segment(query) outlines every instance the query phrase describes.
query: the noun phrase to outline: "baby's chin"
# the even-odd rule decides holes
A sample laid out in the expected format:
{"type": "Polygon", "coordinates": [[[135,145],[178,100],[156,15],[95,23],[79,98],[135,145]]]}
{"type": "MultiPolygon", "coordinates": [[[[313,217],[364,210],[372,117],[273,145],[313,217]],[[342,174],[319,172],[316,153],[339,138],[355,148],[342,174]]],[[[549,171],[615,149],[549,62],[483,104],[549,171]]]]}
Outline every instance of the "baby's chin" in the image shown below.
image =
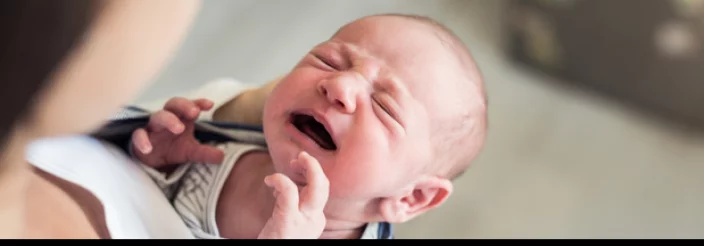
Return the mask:
{"type": "Polygon", "coordinates": [[[268,151],[271,158],[275,171],[289,175],[290,163],[291,161],[297,158],[299,151],[294,145],[285,143],[285,142],[278,138],[271,137],[264,133],[268,151]]]}
{"type": "Polygon", "coordinates": [[[304,169],[300,166],[296,166],[295,162],[291,162],[290,160],[274,159],[273,162],[274,172],[283,174],[293,181],[298,187],[305,186],[306,182],[305,177],[303,173],[304,169]]]}

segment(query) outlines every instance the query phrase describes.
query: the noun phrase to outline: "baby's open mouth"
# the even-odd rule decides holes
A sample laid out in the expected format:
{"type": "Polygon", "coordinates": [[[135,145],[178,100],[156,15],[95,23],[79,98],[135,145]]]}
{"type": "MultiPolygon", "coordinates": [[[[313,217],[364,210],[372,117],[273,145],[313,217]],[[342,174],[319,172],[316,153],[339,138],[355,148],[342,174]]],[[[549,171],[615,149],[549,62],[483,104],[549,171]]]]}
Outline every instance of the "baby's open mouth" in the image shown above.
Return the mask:
{"type": "Polygon", "coordinates": [[[337,150],[337,147],[333,140],[331,136],[325,127],[313,117],[309,115],[293,113],[291,117],[291,121],[294,126],[300,131],[309,137],[315,142],[323,149],[332,151],[337,150]]]}

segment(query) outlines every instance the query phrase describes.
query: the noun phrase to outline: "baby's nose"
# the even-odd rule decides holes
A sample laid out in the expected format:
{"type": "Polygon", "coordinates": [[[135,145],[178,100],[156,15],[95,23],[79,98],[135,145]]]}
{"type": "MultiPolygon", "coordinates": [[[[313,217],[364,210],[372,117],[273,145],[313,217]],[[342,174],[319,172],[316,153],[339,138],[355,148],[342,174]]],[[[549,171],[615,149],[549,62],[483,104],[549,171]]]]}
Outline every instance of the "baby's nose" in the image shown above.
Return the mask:
{"type": "Polygon", "coordinates": [[[319,93],[325,97],[328,101],[343,112],[350,114],[355,112],[357,103],[357,99],[365,82],[358,79],[351,73],[347,73],[333,78],[324,80],[319,84],[318,89],[319,93]]]}

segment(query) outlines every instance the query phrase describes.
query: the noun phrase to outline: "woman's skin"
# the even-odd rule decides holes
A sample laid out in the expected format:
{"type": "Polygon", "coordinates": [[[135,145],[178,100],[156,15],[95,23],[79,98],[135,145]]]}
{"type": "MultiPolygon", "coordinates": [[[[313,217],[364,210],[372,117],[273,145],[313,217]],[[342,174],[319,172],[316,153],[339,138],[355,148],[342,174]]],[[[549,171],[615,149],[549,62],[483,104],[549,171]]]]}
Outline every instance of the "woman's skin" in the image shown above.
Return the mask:
{"type": "Polygon", "coordinates": [[[86,133],[98,127],[113,113],[133,100],[153,79],[167,63],[184,38],[197,12],[200,1],[195,0],[102,0],[104,5],[101,12],[88,32],[84,42],[61,64],[50,83],[37,98],[37,103],[27,123],[16,126],[0,157],[0,238],[108,238],[102,206],[98,200],[86,190],[71,183],[35,169],[23,160],[27,143],[37,138],[86,133]]]}

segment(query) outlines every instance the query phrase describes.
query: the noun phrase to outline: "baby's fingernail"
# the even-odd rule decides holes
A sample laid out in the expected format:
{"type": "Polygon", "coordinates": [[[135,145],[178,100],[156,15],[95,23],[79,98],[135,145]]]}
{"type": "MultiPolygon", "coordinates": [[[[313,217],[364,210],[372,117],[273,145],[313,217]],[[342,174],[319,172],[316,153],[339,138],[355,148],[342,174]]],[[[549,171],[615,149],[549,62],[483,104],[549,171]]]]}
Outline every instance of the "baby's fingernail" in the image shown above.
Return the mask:
{"type": "Polygon", "coordinates": [[[266,176],[264,179],[264,181],[266,185],[271,185],[271,180],[270,176],[266,176]]]}
{"type": "Polygon", "coordinates": [[[302,151],[299,156],[299,158],[306,157],[306,156],[310,156],[307,152],[303,151],[302,151]]]}
{"type": "Polygon", "coordinates": [[[150,153],[152,149],[151,146],[143,146],[141,150],[142,152],[142,153],[146,154],[150,153]]]}
{"type": "Polygon", "coordinates": [[[185,127],[183,124],[176,124],[173,128],[174,131],[179,132],[183,131],[185,127]]]}

